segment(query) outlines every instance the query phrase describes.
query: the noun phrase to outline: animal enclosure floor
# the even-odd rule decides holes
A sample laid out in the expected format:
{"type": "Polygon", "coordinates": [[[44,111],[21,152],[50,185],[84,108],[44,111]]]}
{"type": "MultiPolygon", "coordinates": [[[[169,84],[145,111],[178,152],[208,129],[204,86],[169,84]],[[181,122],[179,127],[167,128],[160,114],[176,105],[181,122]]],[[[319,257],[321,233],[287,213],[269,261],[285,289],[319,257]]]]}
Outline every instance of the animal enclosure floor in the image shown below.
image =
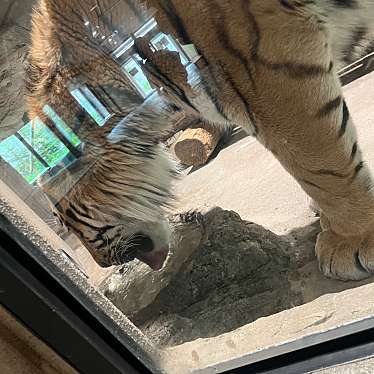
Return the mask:
{"type": "MultiPolygon", "coordinates": [[[[253,138],[245,137],[224,149],[204,167],[189,174],[180,182],[177,188],[177,195],[179,199],[179,210],[195,209],[199,207],[208,207],[219,206],[224,209],[232,210],[239,214],[243,220],[254,222],[296,244],[299,249],[294,255],[298,257],[300,268],[300,277],[295,284],[296,288],[300,287],[305,303],[323,294],[336,292],[362,284],[362,282],[342,282],[324,278],[318,270],[317,263],[312,252],[313,247],[310,242],[310,236],[315,229],[318,233],[318,224],[312,225],[318,220],[309,209],[309,200],[306,194],[273,156],[253,138]],[[301,250],[303,240],[306,244],[301,250]]],[[[344,87],[344,94],[358,133],[359,143],[363,153],[363,158],[374,173],[374,71],[350,83],[344,87]]],[[[372,282],[373,278],[364,282],[372,282]]]]}
{"type": "MultiPolygon", "coordinates": [[[[244,137],[225,148],[205,166],[193,171],[187,170],[176,188],[179,204],[176,211],[196,210],[200,208],[203,212],[217,206],[235,213],[217,211],[215,219],[204,226],[210,234],[209,238],[185,261],[183,254],[193,246],[194,233],[189,234],[190,244],[185,248],[181,245],[172,247],[173,264],[167,263],[164,269],[156,275],[139,264],[126,265],[123,272],[112,277],[107,284],[107,296],[137,324],[155,343],[163,346],[176,345],[200,338],[216,336],[252,322],[262,316],[268,316],[312,301],[323,295],[331,294],[372,282],[373,278],[358,282],[343,282],[325,278],[319,270],[314,252],[315,239],[320,229],[318,220],[310,210],[308,198],[298,185],[283,169],[276,159],[251,137],[244,137]],[[144,299],[156,287],[161,292],[154,292],[142,306],[136,308],[140,289],[146,289],[144,299]],[[256,244],[265,252],[266,268],[261,262],[263,252],[256,253],[256,244]],[[266,283],[265,291],[256,285],[266,283]],[[179,271],[172,270],[175,264],[179,264],[179,271]],[[236,212],[244,222],[237,220],[236,212]]],[[[366,161],[374,170],[374,129],[370,126],[374,121],[374,111],[371,104],[374,94],[374,72],[347,85],[344,90],[351,113],[358,129],[360,144],[366,161]]]]}

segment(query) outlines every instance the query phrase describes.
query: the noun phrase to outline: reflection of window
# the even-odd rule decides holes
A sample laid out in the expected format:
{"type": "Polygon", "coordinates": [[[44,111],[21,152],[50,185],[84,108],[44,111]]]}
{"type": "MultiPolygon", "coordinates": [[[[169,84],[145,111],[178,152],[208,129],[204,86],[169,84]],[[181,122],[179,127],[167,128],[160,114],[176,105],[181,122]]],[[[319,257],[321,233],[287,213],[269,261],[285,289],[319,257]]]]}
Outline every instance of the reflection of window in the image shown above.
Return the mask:
{"type": "MultiPolygon", "coordinates": [[[[62,163],[67,164],[74,160],[74,157],[69,150],[64,144],[38,117],[29,122],[24,126],[15,134],[0,142],[0,156],[25,178],[28,183],[33,183],[44,173],[57,165],[62,163]]],[[[79,138],[69,129],[77,146],[80,142],[79,138]]],[[[64,127],[68,128],[66,124],[60,119],[61,123],[64,127]]]]}
{"type": "Polygon", "coordinates": [[[99,126],[103,126],[111,116],[107,109],[105,107],[87,87],[83,87],[72,90],[71,94],[84,109],[94,120],[99,126]]]}
{"type": "Polygon", "coordinates": [[[174,51],[179,53],[180,58],[183,65],[187,65],[189,61],[187,57],[186,57],[184,53],[175,41],[169,36],[163,33],[160,33],[153,38],[152,38],[151,42],[154,47],[158,50],[166,49],[170,51],[174,51]]]}
{"type": "MultiPolygon", "coordinates": [[[[121,65],[124,61],[126,62],[122,65],[127,75],[140,93],[144,98],[151,94],[153,90],[142,69],[140,65],[136,60],[136,55],[132,55],[131,50],[134,44],[134,40],[131,36],[121,44],[112,54],[113,58],[116,60],[122,60],[121,65]]],[[[156,29],[157,24],[154,18],[151,18],[135,32],[133,36],[138,37],[143,37],[147,35],[147,37],[151,38],[151,43],[156,50],[161,50],[166,49],[170,51],[178,52],[183,65],[188,65],[190,61],[188,56],[177,42],[170,36],[163,33],[157,33],[156,29]]]]}
{"type": "MultiPolygon", "coordinates": [[[[141,67],[136,60],[136,55],[135,55],[127,60],[123,66],[127,75],[136,87],[140,93],[143,97],[147,97],[153,90],[150,84],[142,70],[141,67]]],[[[180,58],[183,65],[187,65],[189,63],[189,59],[186,55],[174,40],[169,36],[163,33],[159,33],[150,41],[156,50],[161,50],[166,49],[170,51],[174,51],[179,53],[180,58]]]]}
{"type": "Polygon", "coordinates": [[[135,32],[135,36],[138,37],[142,37],[151,32],[157,25],[157,23],[154,18],[152,18],[146,22],[142,27],[135,32]]]}
{"type": "Polygon", "coordinates": [[[28,149],[25,145],[16,135],[12,135],[0,143],[0,156],[25,178],[28,183],[33,183],[41,175],[48,170],[48,165],[41,160],[32,152],[28,149]]]}
{"type": "Polygon", "coordinates": [[[81,144],[81,142],[77,135],[70,128],[57,114],[49,105],[45,105],[43,109],[43,112],[53,121],[57,128],[63,135],[73,146],[77,146],[81,144]]]}
{"type": "Polygon", "coordinates": [[[67,148],[52,132],[39,118],[35,118],[34,120],[29,122],[17,132],[43,159],[51,168],[56,165],[70,152],[67,148]]]}
{"type": "Polygon", "coordinates": [[[123,66],[125,71],[127,75],[134,84],[143,97],[145,97],[149,95],[153,90],[150,84],[142,70],[140,66],[136,61],[135,59],[131,57],[123,66]]]}

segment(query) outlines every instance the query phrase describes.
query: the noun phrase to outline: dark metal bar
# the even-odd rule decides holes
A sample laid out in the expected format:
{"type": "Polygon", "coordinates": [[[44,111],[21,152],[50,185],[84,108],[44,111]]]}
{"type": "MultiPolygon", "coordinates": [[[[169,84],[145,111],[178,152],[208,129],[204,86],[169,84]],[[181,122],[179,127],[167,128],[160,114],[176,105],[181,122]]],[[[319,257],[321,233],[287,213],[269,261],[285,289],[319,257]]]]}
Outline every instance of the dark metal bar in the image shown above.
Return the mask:
{"type": "Polygon", "coordinates": [[[34,247],[4,216],[0,215],[0,303],[26,326],[44,341],[79,372],[85,374],[101,373],[110,374],[124,374],[151,373],[120,341],[117,337],[104,326],[101,320],[95,317],[89,310],[88,301],[83,298],[80,302],[54,277],[41,266],[23,247],[28,246],[34,247]],[[83,308],[82,303],[88,306],[83,308]]]}
{"type": "Polygon", "coordinates": [[[18,132],[17,131],[14,135],[20,140],[35,158],[37,158],[38,161],[41,162],[44,167],[49,168],[49,166],[48,164],[42,157],[18,132]]]}
{"type": "Polygon", "coordinates": [[[359,78],[364,75],[368,74],[374,70],[374,51],[372,53],[345,67],[338,72],[338,74],[343,86],[359,78]]]}
{"type": "Polygon", "coordinates": [[[53,133],[68,149],[77,159],[81,156],[81,152],[69,142],[67,138],[61,133],[54,123],[51,118],[48,117],[47,116],[43,122],[53,133]]]}
{"type": "Polygon", "coordinates": [[[233,374],[249,373],[264,374],[299,374],[308,373],[327,368],[332,368],[338,365],[350,363],[354,361],[367,359],[374,356],[374,329],[370,329],[359,332],[333,340],[329,341],[281,355],[236,369],[228,371],[233,374]]]}

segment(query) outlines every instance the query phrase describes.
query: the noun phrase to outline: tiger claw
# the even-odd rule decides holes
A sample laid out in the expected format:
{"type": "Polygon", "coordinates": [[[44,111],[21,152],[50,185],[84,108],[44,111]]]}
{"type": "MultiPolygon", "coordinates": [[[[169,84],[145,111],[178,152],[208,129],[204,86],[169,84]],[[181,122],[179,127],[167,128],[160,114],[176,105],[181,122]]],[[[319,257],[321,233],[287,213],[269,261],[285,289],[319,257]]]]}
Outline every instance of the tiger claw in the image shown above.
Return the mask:
{"type": "Polygon", "coordinates": [[[326,230],[318,235],[317,241],[315,249],[321,271],[329,278],[344,280],[359,280],[367,278],[374,274],[374,239],[368,239],[363,241],[358,238],[348,238],[340,236],[330,230],[326,230]]]}

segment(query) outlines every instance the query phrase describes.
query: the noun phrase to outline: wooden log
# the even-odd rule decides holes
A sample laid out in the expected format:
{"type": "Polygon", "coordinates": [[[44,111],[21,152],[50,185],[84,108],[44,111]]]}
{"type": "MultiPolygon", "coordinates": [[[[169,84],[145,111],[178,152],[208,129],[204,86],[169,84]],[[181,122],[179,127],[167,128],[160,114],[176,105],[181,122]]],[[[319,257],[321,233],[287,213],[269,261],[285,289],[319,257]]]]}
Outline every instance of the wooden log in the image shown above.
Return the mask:
{"type": "Polygon", "coordinates": [[[223,133],[221,129],[212,126],[203,122],[200,122],[192,127],[185,130],[177,140],[174,146],[174,150],[175,154],[182,163],[189,166],[196,166],[205,164],[215,149],[223,133]]]}

